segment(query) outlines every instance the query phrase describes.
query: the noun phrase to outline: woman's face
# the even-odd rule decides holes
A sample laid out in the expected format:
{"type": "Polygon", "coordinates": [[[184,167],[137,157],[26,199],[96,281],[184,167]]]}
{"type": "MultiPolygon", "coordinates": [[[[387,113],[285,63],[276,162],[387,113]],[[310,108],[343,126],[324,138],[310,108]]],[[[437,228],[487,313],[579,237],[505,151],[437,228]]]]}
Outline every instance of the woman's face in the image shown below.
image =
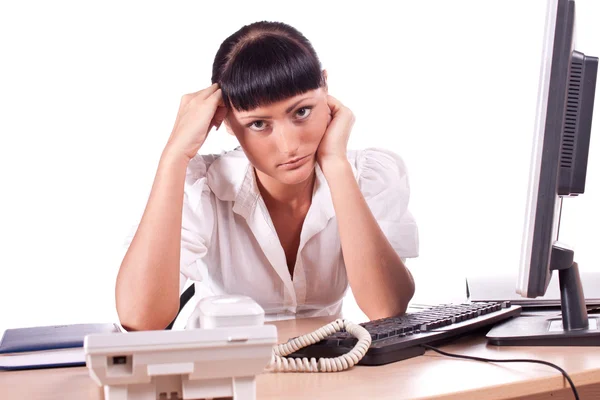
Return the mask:
{"type": "Polygon", "coordinates": [[[259,171],[284,184],[296,184],[304,181],[310,177],[315,167],[317,149],[330,121],[330,111],[327,101],[327,88],[319,88],[279,102],[252,110],[239,112],[232,108],[227,115],[225,122],[228,131],[236,136],[251,164],[259,171]]]}

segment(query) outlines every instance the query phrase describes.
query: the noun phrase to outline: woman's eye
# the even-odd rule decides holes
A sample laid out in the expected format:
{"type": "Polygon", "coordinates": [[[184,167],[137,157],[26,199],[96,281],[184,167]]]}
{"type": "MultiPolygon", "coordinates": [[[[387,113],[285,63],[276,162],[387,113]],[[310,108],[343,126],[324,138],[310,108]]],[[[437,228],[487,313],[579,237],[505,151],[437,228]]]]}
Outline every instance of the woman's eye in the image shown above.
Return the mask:
{"type": "Polygon", "coordinates": [[[262,121],[258,120],[260,121],[255,121],[253,122],[249,125],[248,126],[254,130],[260,131],[264,130],[265,126],[265,125],[264,121],[262,121]]]}
{"type": "Polygon", "coordinates": [[[308,117],[310,115],[311,111],[311,107],[303,107],[297,111],[297,115],[301,118],[299,119],[304,119],[308,117]]]}

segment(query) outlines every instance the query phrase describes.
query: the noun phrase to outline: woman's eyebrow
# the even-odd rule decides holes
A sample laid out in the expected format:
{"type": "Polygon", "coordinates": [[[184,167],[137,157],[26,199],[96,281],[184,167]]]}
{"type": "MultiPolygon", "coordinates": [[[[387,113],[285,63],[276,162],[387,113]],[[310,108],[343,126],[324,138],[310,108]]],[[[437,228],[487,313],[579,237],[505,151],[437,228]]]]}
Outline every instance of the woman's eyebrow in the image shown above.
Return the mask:
{"type": "MultiPolygon", "coordinates": [[[[311,96],[303,98],[296,102],[286,109],[286,114],[291,112],[298,104],[305,100],[315,98],[311,96]]],[[[247,119],[251,118],[262,119],[269,119],[272,117],[268,116],[253,115],[249,116],[245,116],[240,118],[241,119],[247,119]]]]}

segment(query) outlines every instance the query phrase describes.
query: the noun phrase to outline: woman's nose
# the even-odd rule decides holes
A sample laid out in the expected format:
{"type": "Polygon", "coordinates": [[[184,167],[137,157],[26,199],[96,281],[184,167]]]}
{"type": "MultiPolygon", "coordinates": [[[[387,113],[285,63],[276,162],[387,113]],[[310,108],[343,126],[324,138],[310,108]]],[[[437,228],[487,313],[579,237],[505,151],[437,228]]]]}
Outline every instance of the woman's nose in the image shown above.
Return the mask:
{"type": "Polygon", "coordinates": [[[298,150],[300,142],[298,132],[289,127],[281,126],[275,129],[275,138],[277,146],[280,152],[288,154],[294,154],[298,150]]]}

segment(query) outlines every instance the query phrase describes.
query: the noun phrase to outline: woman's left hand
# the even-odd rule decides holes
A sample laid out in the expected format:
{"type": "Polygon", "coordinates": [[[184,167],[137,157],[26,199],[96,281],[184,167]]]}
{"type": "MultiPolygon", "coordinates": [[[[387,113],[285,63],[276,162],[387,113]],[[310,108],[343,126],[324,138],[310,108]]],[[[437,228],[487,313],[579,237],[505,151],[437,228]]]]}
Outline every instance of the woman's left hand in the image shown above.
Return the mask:
{"type": "Polygon", "coordinates": [[[330,111],[330,120],[325,133],[319,145],[317,152],[317,161],[323,169],[324,163],[328,163],[332,161],[346,161],[347,144],[355,119],[353,112],[349,108],[345,106],[331,95],[327,95],[327,101],[330,111]]]}

